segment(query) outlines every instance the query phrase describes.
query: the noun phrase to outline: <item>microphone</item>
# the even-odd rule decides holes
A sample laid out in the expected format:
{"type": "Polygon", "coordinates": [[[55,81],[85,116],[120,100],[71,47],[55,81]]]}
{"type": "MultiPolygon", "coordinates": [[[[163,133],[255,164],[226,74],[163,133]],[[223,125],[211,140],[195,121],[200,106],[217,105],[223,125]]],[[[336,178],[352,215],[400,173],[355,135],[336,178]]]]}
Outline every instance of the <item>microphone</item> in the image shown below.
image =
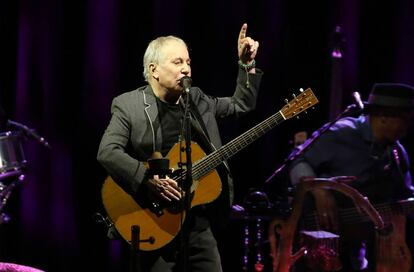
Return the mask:
{"type": "Polygon", "coordinates": [[[43,145],[48,148],[52,148],[51,147],[47,141],[42,137],[33,129],[31,129],[24,125],[20,123],[10,120],[8,120],[7,123],[22,130],[29,136],[31,137],[43,145]]]}
{"type": "Polygon", "coordinates": [[[180,80],[180,84],[184,89],[186,93],[189,93],[190,92],[189,88],[191,87],[192,81],[191,77],[187,76],[183,76],[180,80]]]}
{"type": "Polygon", "coordinates": [[[354,99],[355,104],[360,111],[364,110],[364,105],[361,99],[361,97],[359,93],[359,92],[355,91],[357,92],[353,92],[352,95],[354,99]]]}

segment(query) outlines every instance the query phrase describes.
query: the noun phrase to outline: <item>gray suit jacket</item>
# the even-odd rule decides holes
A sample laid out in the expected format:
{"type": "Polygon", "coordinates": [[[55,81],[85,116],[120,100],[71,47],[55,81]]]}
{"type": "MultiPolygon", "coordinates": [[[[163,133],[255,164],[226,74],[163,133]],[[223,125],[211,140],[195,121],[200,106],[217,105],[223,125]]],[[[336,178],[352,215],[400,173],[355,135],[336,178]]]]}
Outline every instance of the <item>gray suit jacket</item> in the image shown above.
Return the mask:
{"type": "MultiPolygon", "coordinates": [[[[146,167],[144,164],[154,151],[161,151],[162,141],[162,131],[158,117],[158,110],[156,100],[151,87],[148,85],[120,95],[113,100],[111,110],[112,116],[109,124],[105,131],[100,144],[97,157],[98,160],[117,183],[127,192],[131,194],[136,194],[145,178],[146,167]]],[[[191,87],[190,95],[202,118],[212,144],[218,149],[222,145],[217,122],[217,118],[235,117],[255,109],[262,73],[258,68],[256,74],[249,74],[249,88],[246,87],[246,72],[240,69],[239,70],[235,92],[232,97],[212,97],[205,94],[197,87],[191,87]]],[[[228,178],[225,186],[228,190],[228,194],[225,198],[230,206],[233,199],[233,188],[232,179],[228,178]]]]}

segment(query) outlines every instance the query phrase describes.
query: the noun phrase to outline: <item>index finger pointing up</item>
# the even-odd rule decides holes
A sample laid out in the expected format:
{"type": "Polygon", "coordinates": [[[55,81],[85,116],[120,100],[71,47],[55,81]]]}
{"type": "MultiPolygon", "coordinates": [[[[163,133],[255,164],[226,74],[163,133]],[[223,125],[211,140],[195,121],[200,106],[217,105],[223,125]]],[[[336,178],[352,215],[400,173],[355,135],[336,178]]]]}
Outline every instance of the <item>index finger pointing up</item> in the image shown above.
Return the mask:
{"type": "Polygon", "coordinates": [[[241,31],[240,29],[239,40],[240,40],[245,38],[246,36],[247,29],[247,25],[245,22],[242,26],[241,31]]]}

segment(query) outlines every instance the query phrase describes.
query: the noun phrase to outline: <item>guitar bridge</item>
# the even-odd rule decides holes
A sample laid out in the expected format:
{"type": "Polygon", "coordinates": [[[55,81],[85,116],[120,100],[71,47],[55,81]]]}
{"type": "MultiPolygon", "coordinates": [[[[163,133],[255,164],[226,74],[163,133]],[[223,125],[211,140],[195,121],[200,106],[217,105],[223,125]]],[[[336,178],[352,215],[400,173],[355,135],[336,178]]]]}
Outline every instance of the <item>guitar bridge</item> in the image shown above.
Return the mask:
{"type": "Polygon", "coordinates": [[[153,213],[158,217],[162,216],[164,213],[159,203],[152,201],[151,202],[149,206],[149,210],[153,213]]]}

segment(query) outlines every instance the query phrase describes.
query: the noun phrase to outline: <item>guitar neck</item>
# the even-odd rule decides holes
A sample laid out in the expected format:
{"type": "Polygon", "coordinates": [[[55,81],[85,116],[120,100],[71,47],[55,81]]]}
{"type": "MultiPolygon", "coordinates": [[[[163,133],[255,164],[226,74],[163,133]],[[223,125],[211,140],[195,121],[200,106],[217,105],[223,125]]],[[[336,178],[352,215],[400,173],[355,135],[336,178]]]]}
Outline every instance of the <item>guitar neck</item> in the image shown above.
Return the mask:
{"type": "Polygon", "coordinates": [[[282,122],[286,120],[294,117],[318,103],[318,99],[314,95],[312,90],[309,88],[304,91],[302,90],[299,96],[293,95],[294,99],[290,101],[286,101],[286,105],[279,111],[247,131],[238,137],[234,139],[217,150],[211,153],[195,163],[194,164],[192,170],[192,177],[194,180],[198,180],[202,177],[210,172],[223,162],[231,157],[241,150],[249,145],[282,122]]]}
{"type": "MultiPolygon", "coordinates": [[[[414,214],[414,197],[406,200],[402,200],[394,203],[385,203],[377,204],[373,205],[383,218],[385,222],[388,222],[391,216],[397,214],[401,214],[405,215],[414,214]]],[[[339,218],[342,223],[350,224],[354,224],[366,222],[370,222],[370,217],[364,213],[359,213],[355,207],[352,208],[339,209],[339,218]]],[[[316,212],[313,212],[306,216],[305,217],[305,221],[307,226],[316,227],[318,226],[318,221],[316,212]]]]}
{"type": "Polygon", "coordinates": [[[223,162],[231,157],[255,141],[259,138],[282,122],[286,120],[280,111],[275,114],[269,117],[265,120],[226,144],[217,150],[211,153],[205,157],[200,161],[196,162],[193,167],[193,178],[197,180],[214,169],[223,162]]]}

